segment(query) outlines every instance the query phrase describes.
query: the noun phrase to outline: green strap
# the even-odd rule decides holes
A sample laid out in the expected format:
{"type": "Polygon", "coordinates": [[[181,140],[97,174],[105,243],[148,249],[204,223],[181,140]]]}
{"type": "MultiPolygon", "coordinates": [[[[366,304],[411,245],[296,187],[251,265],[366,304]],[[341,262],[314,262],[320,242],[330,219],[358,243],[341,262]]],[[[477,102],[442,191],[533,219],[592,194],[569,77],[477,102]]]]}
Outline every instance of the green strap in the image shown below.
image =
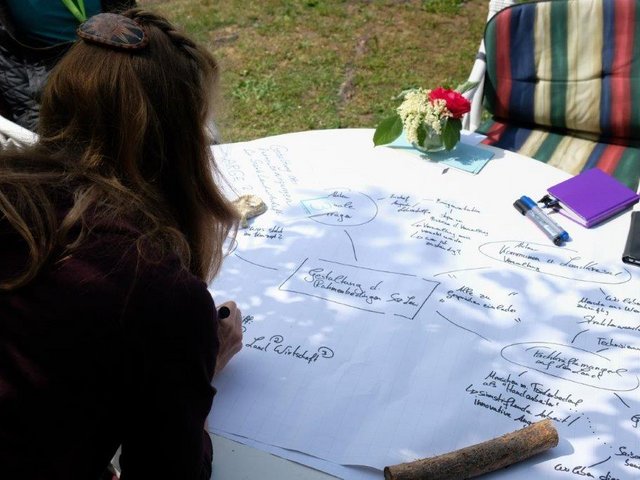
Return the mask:
{"type": "Polygon", "coordinates": [[[83,16],[86,22],[87,17],[84,2],[84,0],[76,0],[78,1],[78,5],[83,16]]]}
{"type": "Polygon", "coordinates": [[[61,0],[61,1],[78,21],[81,23],[85,22],[87,20],[85,7],[84,0],[61,0]]]}

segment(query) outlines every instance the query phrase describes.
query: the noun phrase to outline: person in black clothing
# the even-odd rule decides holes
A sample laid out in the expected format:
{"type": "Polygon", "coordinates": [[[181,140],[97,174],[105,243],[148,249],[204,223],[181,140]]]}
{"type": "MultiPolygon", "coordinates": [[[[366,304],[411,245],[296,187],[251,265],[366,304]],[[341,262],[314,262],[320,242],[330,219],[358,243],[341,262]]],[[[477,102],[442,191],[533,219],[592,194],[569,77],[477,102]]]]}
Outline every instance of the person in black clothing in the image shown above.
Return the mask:
{"type": "Polygon", "coordinates": [[[238,214],[215,183],[218,172],[207,142],[205,124],[211,115],[219,70],[212,56],[158,15],[133,8],[120,15],[105,12],[91,18],[79,28],[80,39],[54,68],[43,93],[37,144],[22,150],[0,153],[0,476],[23,480],[98,479],[121,444],[122,480],[151,479],[209,479],[213,452],[204,424],[215,392],[210,381],[242,347],[241,312],[232,301],[223,304],[226,315],[219,315],[207,286],[221,266],[224,240],[237,228],[238,214]]]}
{"type": "MultiPolygon", "coordinates": [[[[0,114],[31,131],[36,131],[41,92],[49,73],[56,63],[75,41],[75,29],[80,22],[61,0],[0,0],[0,114]]],[[[80,1],[82,6],[87,3],[87,14],[103,12],[116,12],[135,7],[135,0],[68,0],[75,6],[80,1]]]]}

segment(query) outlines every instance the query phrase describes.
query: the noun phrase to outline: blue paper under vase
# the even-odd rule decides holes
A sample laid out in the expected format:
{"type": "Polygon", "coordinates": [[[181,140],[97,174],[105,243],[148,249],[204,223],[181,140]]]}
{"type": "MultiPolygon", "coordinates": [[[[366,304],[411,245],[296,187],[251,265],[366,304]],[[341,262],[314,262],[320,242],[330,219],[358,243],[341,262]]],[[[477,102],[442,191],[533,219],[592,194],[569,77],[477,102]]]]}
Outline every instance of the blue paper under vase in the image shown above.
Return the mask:
{"type": "Polygon", "coordinates": [[[388,145],[390,148],[407,150],[412,152],[417,155],[434,163],[438,163],[474,174],[478,173],[494,155],[493,152],[480,146],[470,145],[459,141],[451,151],[442,150],[438,152],[425,152],[417,147],[414,143],[409,142],[404,132],[400,137],[388,145]]]}

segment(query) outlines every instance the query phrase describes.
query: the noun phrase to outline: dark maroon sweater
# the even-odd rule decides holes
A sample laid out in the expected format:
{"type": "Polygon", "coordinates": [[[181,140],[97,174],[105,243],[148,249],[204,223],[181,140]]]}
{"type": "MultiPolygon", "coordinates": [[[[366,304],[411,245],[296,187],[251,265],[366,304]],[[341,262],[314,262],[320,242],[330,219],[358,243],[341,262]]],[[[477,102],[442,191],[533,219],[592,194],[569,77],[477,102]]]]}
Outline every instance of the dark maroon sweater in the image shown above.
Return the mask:
{"type": "MultiPolygon", "coordinates": [[[[80,250],[47,266],[30,285],[11,292],[0,291],[0,477],[16,479],[97,479],[105,469],[118,446],[122,445],[122,479],[208,479],[211,471],[211,442],[203,427],[215,393],[211,383],[218,345],[214,304],[205,284],[180,266],[176,257],[167,257],[159,263],[140,259],[132,242],[132,232],[122,227],[98,226],[80,250]]],[[[17,271],[25,260],[25,248],[9,230],[6,222],[0,220],[0,280],[17,271]]]]}

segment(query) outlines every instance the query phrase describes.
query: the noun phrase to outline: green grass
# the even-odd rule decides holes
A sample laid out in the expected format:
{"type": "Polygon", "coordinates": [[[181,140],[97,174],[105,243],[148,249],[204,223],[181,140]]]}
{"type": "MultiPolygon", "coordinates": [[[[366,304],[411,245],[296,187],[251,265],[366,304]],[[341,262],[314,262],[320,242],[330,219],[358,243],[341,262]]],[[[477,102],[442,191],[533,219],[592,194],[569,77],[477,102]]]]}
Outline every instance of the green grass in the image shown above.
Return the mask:
{"type": "Polygon", "coordinates": [[[423,7],[427,12],[432,13],[436,13],[455,14],[459,13],[462,4],[462,0],[422,0],[423,7]]]}
{"type": "Polygon", "coordinates": [[[212,51],[221,64],[223,102],[219,122],[224,142],[232,142],[289,132],[312,129],[359,127],[372,128],[395,108],[394,96],[404,89],[416,86],[430,88],[440,85],[455,86],[465,80],[471,68],[484,29],[488,0],[397,0],[393,1],[359,0],[264,0],[259,2],[196,0],[139,0],[140,5],[163,14],[212,51]]]}

